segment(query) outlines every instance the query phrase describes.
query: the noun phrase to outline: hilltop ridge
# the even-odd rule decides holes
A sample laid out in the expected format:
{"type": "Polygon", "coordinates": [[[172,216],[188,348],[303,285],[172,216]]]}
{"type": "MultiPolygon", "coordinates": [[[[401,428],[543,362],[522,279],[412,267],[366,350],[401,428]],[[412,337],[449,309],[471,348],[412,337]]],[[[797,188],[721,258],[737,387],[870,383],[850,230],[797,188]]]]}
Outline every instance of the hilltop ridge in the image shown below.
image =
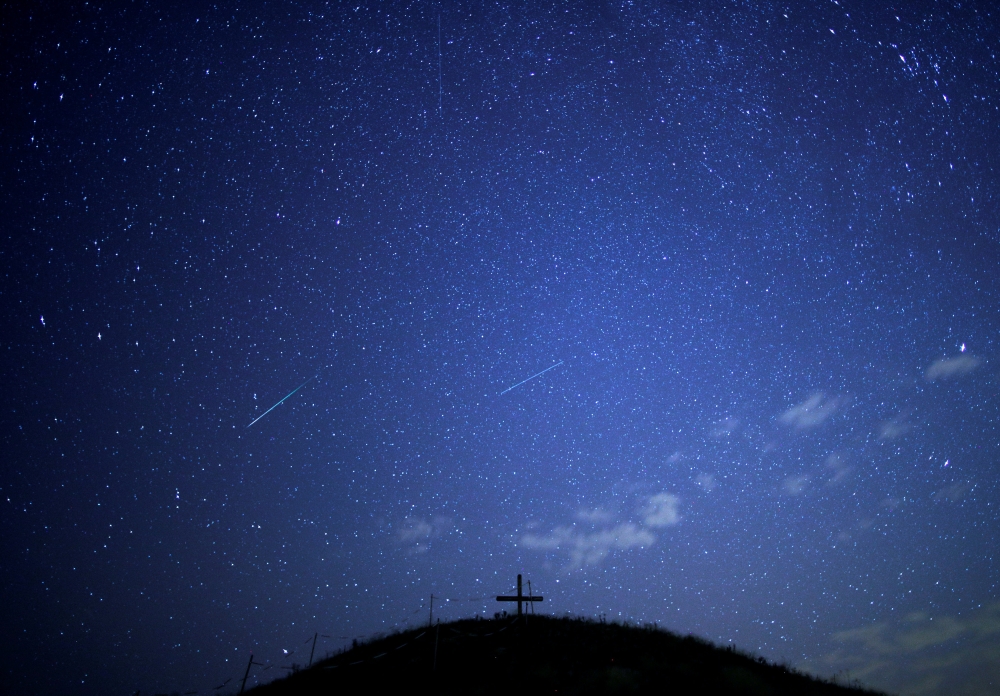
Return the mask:
{"type": "Polygon", "coordinates": [[[581,619],[529,615],[497,619],[466,619],[403,632],[367,642],[274,682],[252,689],[257,696],[357,693],[448,694],[699,694],[747,694],[775,696],[841,696],[879,693],[855,685],[849,686],[823,681],[730,648],[720,648],[698,638],[681,636],[652,626],[635,626],[581,619]]]}

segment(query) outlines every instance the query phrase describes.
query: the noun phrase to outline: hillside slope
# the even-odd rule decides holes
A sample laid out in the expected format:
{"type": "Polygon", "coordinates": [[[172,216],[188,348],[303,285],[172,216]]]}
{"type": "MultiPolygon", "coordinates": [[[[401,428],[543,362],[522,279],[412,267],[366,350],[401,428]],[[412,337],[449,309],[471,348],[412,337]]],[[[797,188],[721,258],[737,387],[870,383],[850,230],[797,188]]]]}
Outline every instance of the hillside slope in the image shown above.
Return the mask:
{"type": "Polygon", "coordinates": [[[875,692],[818,681],[804,675],[695,638],[683,637],[650,627],[637,627],[575,619],[532,616],[494,620],[464,620],[392,635],[357,647],[282,679],[252,690],[258,696],[285,696],[315,694],[387,693],[410,694],[672,694],[746,694],[780,696],[871,694],[875,692]]]}

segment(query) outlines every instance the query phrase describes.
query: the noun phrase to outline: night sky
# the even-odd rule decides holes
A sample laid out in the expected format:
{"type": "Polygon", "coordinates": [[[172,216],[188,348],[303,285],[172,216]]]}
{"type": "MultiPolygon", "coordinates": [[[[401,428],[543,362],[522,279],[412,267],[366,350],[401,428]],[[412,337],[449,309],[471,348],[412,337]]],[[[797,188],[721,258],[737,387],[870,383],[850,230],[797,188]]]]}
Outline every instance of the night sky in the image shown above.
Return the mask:
{"type": "Polygon", "coordinates": [[[0,470],[1,690],[29,694],[231,693],[253,652],[252,685],[308,660],[307,639],[320,632],[317,654],[427,620],[431,593],[440,619],[493,614],[522,572],[548,613],[651,622],[815,671],[906,693],[994,694],[1000,681],[998,359],[1000,320],[1000,24],[986,2],[808,2],[378,3],[344,3],[12,3],[0,11],[0,226],[0,470]]]}

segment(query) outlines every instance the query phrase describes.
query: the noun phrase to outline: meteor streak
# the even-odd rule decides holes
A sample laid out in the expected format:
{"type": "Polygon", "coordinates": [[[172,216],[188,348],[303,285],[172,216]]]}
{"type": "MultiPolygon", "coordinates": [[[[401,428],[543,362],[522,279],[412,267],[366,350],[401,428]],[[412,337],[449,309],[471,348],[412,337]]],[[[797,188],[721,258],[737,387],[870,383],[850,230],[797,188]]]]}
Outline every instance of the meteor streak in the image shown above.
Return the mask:
{"type": "Polygon", "coordinates": [[[307,384],[319,375],[315,375],[308,379],[276,403],[266,411],[255,419],[245,427],[249,428],[277,407],[307,384]]]}
{"type": "Polygon", "coordinates": [[[508,388],[498,395],[502,395],[523,384],[563,364],[563,361],[559,361],[559,362],[527,378],[508,388]]]}

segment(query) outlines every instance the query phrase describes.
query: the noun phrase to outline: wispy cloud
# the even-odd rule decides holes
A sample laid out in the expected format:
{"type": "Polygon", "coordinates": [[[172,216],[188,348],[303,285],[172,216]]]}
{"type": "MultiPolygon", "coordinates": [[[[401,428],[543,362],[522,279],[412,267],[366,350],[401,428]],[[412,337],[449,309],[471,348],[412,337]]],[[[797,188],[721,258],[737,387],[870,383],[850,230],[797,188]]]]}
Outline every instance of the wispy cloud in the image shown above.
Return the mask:
{"type": "Polygon", "coordinates": [[[424,553],[428,551],[432,540],[438,538],[452,529],[452,522],[449,518],[439,516],[429,520],[417,517],[407,517],[396,531],[396,536],[400,543],[409,547],[410,553],[424,553]]]}
{"type": "Polygon", "coordinates": [[[881,423],[879,429],[879,438],[885,440],[894,440],[904,435],[912,429],[912,425],[908,423],[906,414],[900,414],[890,420],[881,423]]]}
{"type": "Polygon", "coordinates": [[[925,373],[925,380],[930,381],[960,377],[969,374],[975,370],[981,363],[980,359],[970,354],[964,354],[951,358],[944,358],[937,360],[928,367],[925,373]]]}
{"type": "Polygon", "coordinates": [[[576,521],[570,524],[559,526],[547,533],[527,532],[520,538],[519,545],[523,548],[541,551],[566,553],[569,558],[569,569],[576,569],[600,563],[613,551],[651,547],[658,539],[651,529],[659,529],[678,524],[680,520],[680,498],[668,491],[648,497],[639,511],[643,522],[616,522],[612,514],[601,508],[580,510],[575,514],[576,521]]]}
{"type": "Polygon", "coordinates": [[[804,666],[819,673],[845,672],[871,686],[896,693],[918,694],[965,695],[995,693],[996,684],[1000,683],[1000,602],[959,616],[912,613],[900,621],[882,622],[837,633],[832,636],[839,646],[833,652],[804,666]]]}
{"type": "Polygon", "coordinates": [[[695,479],[695,484],[707,492],[712,492],[717,487],[717,483],[713,474],[699,473],[695,479]]]}
{"type": "Polygon", "coordinates": [[[597,565],[612,551],[651,546],[657,538],[649,531],[629,522],[605,529],[594,531],[587,531],[579,529],[574,525],[560,527],[545,535],[527,534],[521,538],[520,545],[524,548],[547,551],[561,550],[568,552],[572,569],[578,569],[588,565],[597,565]]]}
{"type": "Polygon", "coordinates": [[[836,453],[831,453],[826,459],[825,466],[829,473],[830,477],[826,482],[826,486],[835,486],[845,481],[853,471],[853,467],[846,463],[842,457],[836,453]]]}
{"type": "Polygon", "coordinates": [[[820,425],[832,416],[840,407],[846,403],[847,399],[839,397],[828,397],[822,392],[814,392],[804,401],[790,408],[779,416],[779,421],[799,429],[807,429],[820,425]]]}
{"type": "Polygon", "coordinates": [[[594,524],[606,524],[614,521],[614,515],[610,512],[601,508],[597,508],[592,510],[586,509],[579,510],[576,514],[576,517],[579,521],[594,524]]]}
{"type": "Polygon", "coordinates": [[[894,496],[889,496],[882,501],[882,506],[887,508],[892,511],[895,511],[899,509],[905,501],[901,498],[894,496]]]}
{"type": "Polygon", "coordinates": [[[794,496],[798,496],[804,493],[810,481],[810,476],[804,474],[787,477],[781,486],[786,494],[794,496]]]}
{"type": "Polygon", "coordinates": [[[673,494],[664,492],[651,497],[642,512],[644,522],[648,527],[661,528],[676,525],[680,520],[679,508],[680,498],[673,494]]]}
{"type": "Polygon", "coordinates": [[[714,424],[710,430],[710,436],[716,439],[726,439],[740,428],[741,422],[737,419],[729,417],[718,423],[714,424]]]}
{"type": "Polygon", "coordinates": [[[963,481],[957,481],[945,487],[934,494],[934,500],[941,502],[960,502],[973,487],[969,482],[963,481]]]}

